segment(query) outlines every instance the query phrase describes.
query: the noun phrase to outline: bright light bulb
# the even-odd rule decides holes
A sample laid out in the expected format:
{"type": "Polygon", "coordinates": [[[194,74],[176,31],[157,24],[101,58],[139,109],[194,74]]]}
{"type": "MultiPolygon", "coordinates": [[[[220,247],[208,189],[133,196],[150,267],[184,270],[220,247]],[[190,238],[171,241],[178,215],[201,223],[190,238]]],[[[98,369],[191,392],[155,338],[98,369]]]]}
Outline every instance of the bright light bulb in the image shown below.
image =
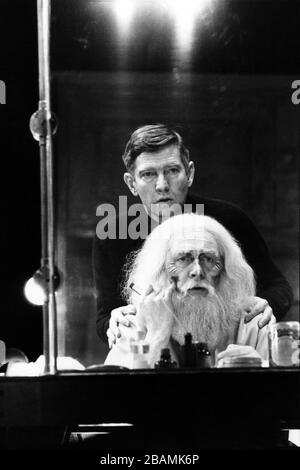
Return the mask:
{"type": "Polygon", "coordinates": [[[39,305],[40,306],[44,304],[46,300],[46,294],[44,290],[41,285],[36,282],[32,276],[26,283],[24,289],[24,293],[27,300],[31,303],[35,305],[39,305]]]}
{"type": "Polygon", "coordinates": [[[187,52],[191,48],[193,37],[194,28],[197,16],[197,15],[212,3],[212,0],[168,0],[166,1],[168,9],[171,11],[174,17],[176,32],[177,41],[179,49],[183,52],[187,52]]]}
{"type": "Polygon", "coordinates": [[[176,10],[174,12],[175,16],[177,39],[179,47],[184,51],[190,48],[192,42],[194,26],[195,20],[193,10],[188,7],[184,7],[183,1],[179,3],[176,10]]]}
{"type": "Polygon", "coordinates": [[[133,0],[116,0],[114,6],[115,11],[119,25],[120,29],[124,34],[128,31],[133,15],[135,6],[133,0]]]}

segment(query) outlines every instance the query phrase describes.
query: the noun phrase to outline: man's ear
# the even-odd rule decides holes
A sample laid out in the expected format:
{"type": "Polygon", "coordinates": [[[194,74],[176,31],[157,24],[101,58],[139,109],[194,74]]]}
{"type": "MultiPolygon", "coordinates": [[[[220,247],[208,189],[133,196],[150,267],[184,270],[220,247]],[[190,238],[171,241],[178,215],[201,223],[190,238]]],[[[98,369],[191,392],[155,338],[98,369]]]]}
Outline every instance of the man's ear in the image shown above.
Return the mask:
{"type": "Polygon", "coordinates": [[[195,171],[195,166],[193,161],[190,161],[188,165],[188,187],[191,187],[192,184],[194,179],[195,171]]]}
{"type": "Polygon", "coordinates": [[[127,172],[123,174],[123,176],[125,184],[126,184],[133,195],[136,196],[138,195],[135,185],[135,181],[133,176],[131,173],[127,172]]]}

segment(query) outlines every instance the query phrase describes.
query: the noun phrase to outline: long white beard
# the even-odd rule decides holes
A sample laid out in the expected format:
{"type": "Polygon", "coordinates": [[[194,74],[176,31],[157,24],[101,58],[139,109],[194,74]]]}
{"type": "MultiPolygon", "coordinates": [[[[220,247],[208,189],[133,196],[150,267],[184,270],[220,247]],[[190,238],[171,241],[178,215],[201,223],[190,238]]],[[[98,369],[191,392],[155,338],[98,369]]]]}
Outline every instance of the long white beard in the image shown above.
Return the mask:
{"type": "Polygon", "coordinates": [[[206,296],[186,294],[183,298],[173,297],[173,304],[175,309],[175,313],[184,327],[184,332],[180,325],[175,321],[172,332],[172,336],[180,345],[184,344],[184,335],[188,332],[192,334],[193,341],[198,341],[207,343],[209,349],[212,353],[217,348],[223,349],[228,341],[233,339],[235,335],[239,321],[240,316],[235,304],[228,299],[224,299],[215,292],[210,293],[206,296]]]}

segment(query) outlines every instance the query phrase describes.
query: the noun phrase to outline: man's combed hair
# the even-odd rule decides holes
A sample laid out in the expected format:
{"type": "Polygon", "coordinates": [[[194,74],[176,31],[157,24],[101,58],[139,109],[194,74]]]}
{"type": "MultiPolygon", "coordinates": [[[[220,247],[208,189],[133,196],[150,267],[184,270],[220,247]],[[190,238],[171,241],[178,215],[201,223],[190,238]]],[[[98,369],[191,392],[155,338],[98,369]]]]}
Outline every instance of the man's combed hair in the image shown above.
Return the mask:
{"type": "Polygon", "coordinates": [[[125,151],[122,157],[127,171],[132,171],[133,169],[136,158],[143,152],[156,152],[162,148],[173,144],[178,146],[183,164],[186,170],[188,169],[189,155],[189,151],[184,145],[181,137],[177,132],[163,124],[157,123],[159,124],[152,124],[143,126],[136,129],[132,134],[126,146],[125,151]]]}

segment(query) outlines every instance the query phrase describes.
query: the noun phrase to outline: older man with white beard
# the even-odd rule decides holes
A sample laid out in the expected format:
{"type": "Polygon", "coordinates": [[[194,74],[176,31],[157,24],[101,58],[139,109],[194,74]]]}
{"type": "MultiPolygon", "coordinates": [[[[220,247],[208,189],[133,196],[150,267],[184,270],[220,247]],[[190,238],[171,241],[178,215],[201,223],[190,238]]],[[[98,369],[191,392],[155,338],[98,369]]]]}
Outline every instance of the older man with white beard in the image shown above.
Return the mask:
{"type": "MultiPolygon", "coordinates": [[[[246,261],[239,246],[227,230],[218,222],[210,217],[194,214],[184,214],[170,218],[154,229],[145,242],[141,250],[134,255],[127,268],[127,275],[123,291],[126,300],[137,307],[137,315],[127,315],[131,323],[131,328],[121,327],[123,333],[107,356],[105,363],[131,367],[130,340],[135,338],[137,329],[145,332],[145,339],[150,345],[149,361],[151,368],[159,358],[161,349],[169,346],[173,358],[178,361],[176,344],[183,345],[186,332],[191,333],[193,340],[207,343],[210,353],[221,352],[219,356],[223,361],[225,356],[250,355],[260,355],[263,359],[268,360],[267,326],[258,329],[259,315],[246,324],[243,320],[240,307],[247,297],[255,297],[255,281],[253,271],[246,261]]],[[[276,320],[272,315],[271,323],[276,320]]]]}

